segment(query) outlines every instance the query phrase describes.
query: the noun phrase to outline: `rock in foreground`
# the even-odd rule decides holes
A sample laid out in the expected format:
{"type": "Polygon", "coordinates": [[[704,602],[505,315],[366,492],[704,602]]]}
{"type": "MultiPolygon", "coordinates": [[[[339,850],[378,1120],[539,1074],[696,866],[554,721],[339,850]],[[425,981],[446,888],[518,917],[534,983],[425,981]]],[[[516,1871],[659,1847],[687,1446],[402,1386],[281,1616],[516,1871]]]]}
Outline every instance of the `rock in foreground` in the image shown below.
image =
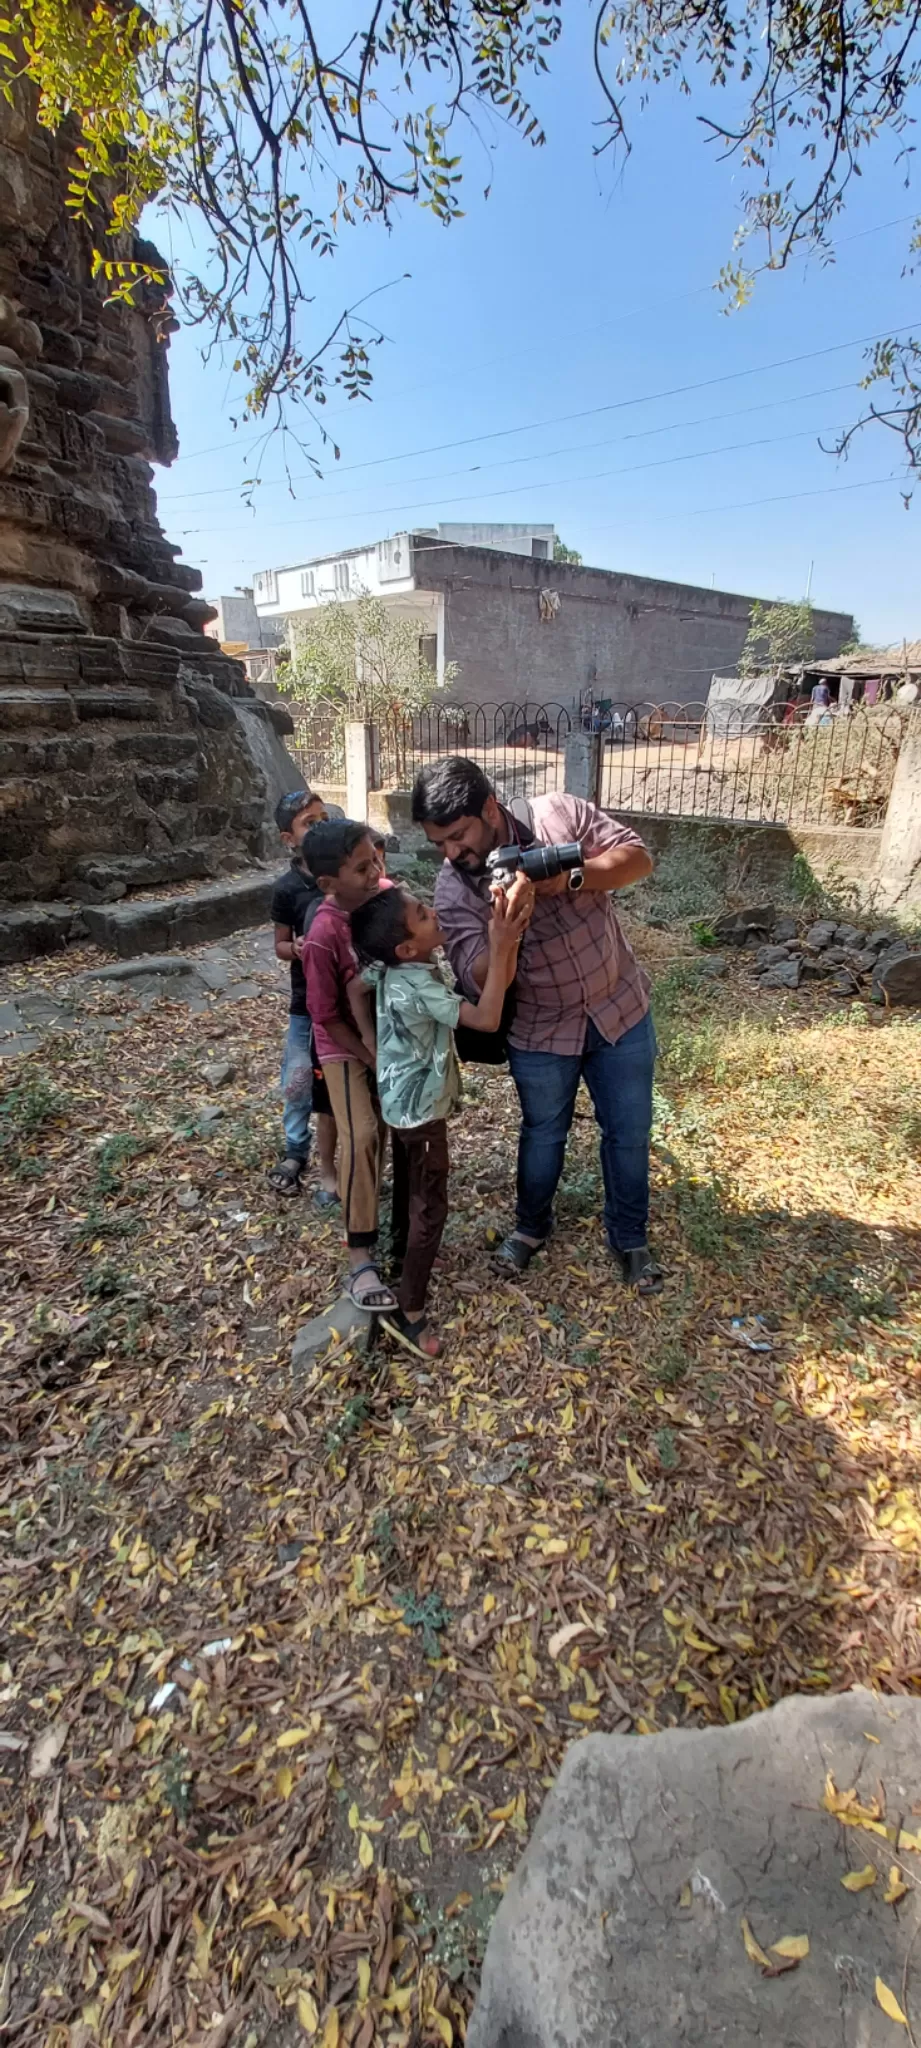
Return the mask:
{"type": "MultiPolygon", "coordinates": [[[[879,1797],[883,1820],[916,1831],[912,1813],[921,1798],[921,1701],[856,1692],[819,1699],[794,1698],[730,1728],[665,1732],[650,1738],[598,1736],[573,1745],[493,1926],[467,2048],[781,2048],[887,2048],[910,2035],[877,2002],[877,1979],[894,1993],[921,2038],[921,1962],[910,1962],[904,1999],[903,1975],[921,1904],[913,1888],[896,1904],[886,1904],[893,1843],[863,1827],[843,1824],[822,1804],[829,1773],[839,1793],[856,1786],[856,1798],[871,1815],[879,1797]],[[765,1952],[786,1937],[808,1935],[809,1955],[779,1975],[769,1975],[746,1953],[742,1919],[765,1952]],[[856,1893],[843,1888],[841,1879],[874,1864],[877,1880],[856,1893]]],[[[921,1879],[921,1853],[902,1851],[899,1860],[921,1879]]]]}

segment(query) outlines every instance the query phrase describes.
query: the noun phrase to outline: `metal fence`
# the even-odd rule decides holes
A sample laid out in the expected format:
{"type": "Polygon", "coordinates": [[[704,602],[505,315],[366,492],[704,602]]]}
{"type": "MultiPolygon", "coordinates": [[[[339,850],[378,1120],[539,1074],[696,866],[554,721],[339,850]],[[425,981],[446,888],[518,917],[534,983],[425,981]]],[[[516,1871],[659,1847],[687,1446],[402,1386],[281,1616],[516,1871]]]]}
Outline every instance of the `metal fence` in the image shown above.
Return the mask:
{"type": "MultiPolygon", "coordinates": [[[[560,704],[517,703],[434,707],[413,715],[390,714],[377,728],[376,781],[379,787],[409,789],[422,765],[458,752],[476,760],[501,794],[534,796],[564,789],[566,743],[573,728],[596,736],[599,750],[596,800],[605,810],[764,823],[878,825],[884,816],[909,714],[889,704],[815,718],[801,705],[784,707],[751,726],[733,714],[716,731],[704,705],[649,704],[599,715],[591,703],[572,711],[560,704]]],[[[306,712],[292,706],[296,722],[291,748],[309,786],[342,787],[346,781],[343,715],[326,706],[306,712]]]]}
{"type": "Polygon", "coordinates": [[[476,760],[500,791],[507,795],[540,795],[564,788],[566,742],[572,726],[572,715],[563,705],[522,702],[493,706],[432,707],[411,717],[393,717],[379,727],[380,762],[379,773],[382,786],[409,788],[421,766],[454,753],[476,760]]]}
{"type": "Polygon", "coordinates": [[[345,753],[345,729],[341,708],[328,706],[306,708],[295,703],[290,704],[295,728],[289,743],[289,749],[298,764],[307,787],[344,786],[346,778],[345,753]]]}
{"type": "Polygon", "coordinates": [[[732,716],[720,730],[711,730],[703,706],[681,715],[677,707],[647,707],[621,714],[616,724],[603,733],[597,800],[604,809],[763,823],[877,825],[884,816],[908,716],[887,706],[855,710],[810,723],[808,717],[765,719],[750,727],[732,716]]]}

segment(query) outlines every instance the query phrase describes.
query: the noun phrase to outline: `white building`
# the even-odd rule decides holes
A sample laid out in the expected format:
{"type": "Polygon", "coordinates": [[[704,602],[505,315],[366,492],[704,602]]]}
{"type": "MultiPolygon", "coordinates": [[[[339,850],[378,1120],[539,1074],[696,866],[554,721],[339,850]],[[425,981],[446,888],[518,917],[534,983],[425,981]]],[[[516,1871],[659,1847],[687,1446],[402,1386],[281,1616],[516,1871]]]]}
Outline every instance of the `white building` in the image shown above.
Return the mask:
{"type": "Polygon", "coordinates": [[[368,594],[385,600],[396,616],[418,620],[422,656],[435,671],[441,685],[445,663],[445,592],[425,587],[417,580],[414,541],[423,539],[426,562],[431,565],[433,548],[474,548],[551,561],[556,535],[554,525],[442,523],[435,527],[417,528],[375,543],[257,572],[253,578],[254,603],[260,619],[268,620],[303,615],[332,600],[349,602],[368,594]]]}

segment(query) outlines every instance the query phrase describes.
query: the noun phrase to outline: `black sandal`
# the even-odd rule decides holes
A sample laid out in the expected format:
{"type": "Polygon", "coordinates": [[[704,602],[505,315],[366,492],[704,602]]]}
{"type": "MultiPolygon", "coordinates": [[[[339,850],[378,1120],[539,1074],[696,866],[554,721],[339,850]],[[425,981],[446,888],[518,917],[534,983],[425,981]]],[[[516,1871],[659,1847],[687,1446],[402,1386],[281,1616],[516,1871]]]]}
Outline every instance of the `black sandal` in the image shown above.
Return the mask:
{"type": "Polygon", "coordinates": [[[535,1245],[530,1245],[523,1239],[511,1233],[497,1248],[493,1255],[493,1263],[501,1269],[524,1273],[537,1253],[545,1247],[546,1239],[535,1245]]]}
{"type": "Polygon", "coordinates": [[[270,1186],[275,1192],[287,1197],[294,1197],[300,1192],[302,1176],[306,1162],[289,1155],[268,1172],[267,1179],[270,1186]]]}
{"type": "Polygon", "coordinates": [[[622,1265],[624,1281],[629,1286],[635,1287],[639,1296],[646,1297],[660,1293],[664,1282],[663,1270],[654,1258],[647,1245],[618,1254],[622,1265]]]}
{"type": "Polygon", "coordinates": [[[421,1340],[429,1329],[428,1317],[424,1315],[412,1322],[402,1310],[398,1309],[393,1315],[385,1313],[381,1316],[382,1327],[402,1345],[429,1364],[441,1356],[443,1348],[441,1342],[431,1332],[435,1350],[424,1350],[421,1340]]]}

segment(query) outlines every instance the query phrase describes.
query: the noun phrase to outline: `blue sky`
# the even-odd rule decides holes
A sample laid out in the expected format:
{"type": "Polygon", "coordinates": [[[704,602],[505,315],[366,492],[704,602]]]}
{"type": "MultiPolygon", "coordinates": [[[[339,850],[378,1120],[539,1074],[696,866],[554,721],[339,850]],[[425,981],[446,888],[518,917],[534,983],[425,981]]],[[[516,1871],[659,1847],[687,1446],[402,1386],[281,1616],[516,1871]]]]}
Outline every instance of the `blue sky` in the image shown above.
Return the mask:
{"type": "Polygon", "coordinates": [[[202,364],[196,332],[180,330],[171,343],[171,384],[181,458],[157,479],[161,519],[214,596],[251,581],[255,569],[306,558],[437,519],[549,519],[590,564],[774,597],[802,597],[811,571],[812,602],[852,612],[870,641],[921,636],[917,509],[905,512],[896,479],[904,473],[894,437],[874,428],[841,465],[818,448],[856,415],[863,341],[918,321],[918,280],[904,274],[914,194],[883,156],[855,187],[832,265],[800,261],[787,273],[761,280],[747,309],[728,315],[712,283],[729,255],[741,197],[731,164],[719,162],[687,103],[671,92],[629,109],[634,152],[621,172],[591,154],[599,108],[591,72],[587,15],[572,21],[538,97],[549,143],[537,152],[497,128],[492,159],[472,135],[465,142],[465,218],[448,230],[407,207],[390,233],[373,223],[346,232],[340,255],[318,269],[317,322],[368,291],[388,339],[373,355],[375,397],[370,405],[331,397],[325,415],[342,453],[315,482],[299,449],[288,445],[295,495],[287,487],[279,442],[262,451],[255,512],[246,508],[241,486],[253,472],[257,434],[229,423],[241,393],[226,365],[202,364]]]}

